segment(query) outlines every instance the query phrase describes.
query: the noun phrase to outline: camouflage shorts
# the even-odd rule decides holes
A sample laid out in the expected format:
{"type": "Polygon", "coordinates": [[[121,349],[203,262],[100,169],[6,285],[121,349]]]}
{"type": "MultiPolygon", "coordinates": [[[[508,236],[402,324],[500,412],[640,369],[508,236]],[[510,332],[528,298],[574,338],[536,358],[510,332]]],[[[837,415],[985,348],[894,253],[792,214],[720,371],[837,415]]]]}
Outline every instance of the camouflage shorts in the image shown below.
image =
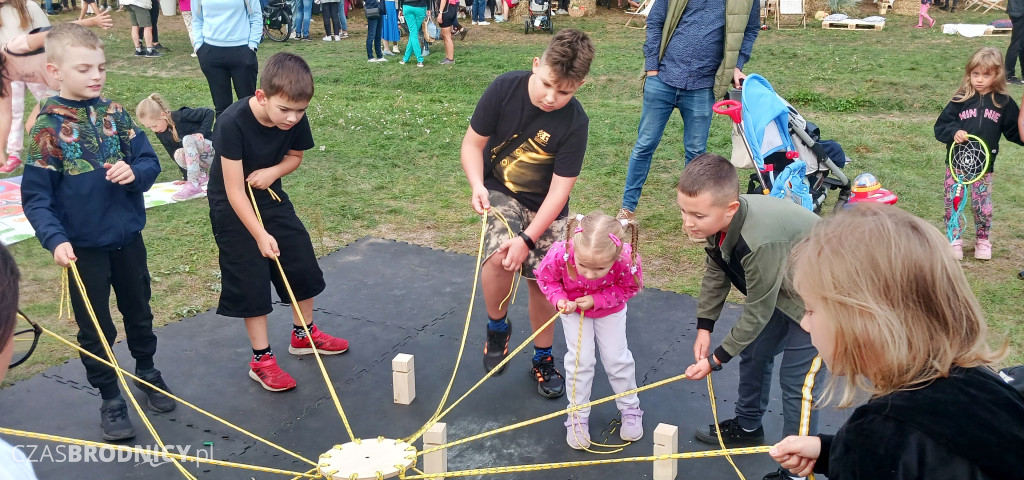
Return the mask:
{"type": "MultiPolygon", "coordinates": [[[[512,231],[512,236],[516,235],[527,227],[533,220],[537,213],[527,209],[515,199],[501,192],[490,190],[489,200],[492,208],[503,215],[512,231]]],[[[535,240],[536,248],[530,252],[520,268],[522,276],[529,279],[535,279],[534,270],[538,267],[552,244],[557,241],[564,239],[567,218],[560,218],[555,220],[541,236],[535,240]]],[[[485,245],[486,259],[495,253],[504,241],[510,238],[508,229],[504,223],[494,215],[488,215],[488,225],[486,233],[485,245]]]]}

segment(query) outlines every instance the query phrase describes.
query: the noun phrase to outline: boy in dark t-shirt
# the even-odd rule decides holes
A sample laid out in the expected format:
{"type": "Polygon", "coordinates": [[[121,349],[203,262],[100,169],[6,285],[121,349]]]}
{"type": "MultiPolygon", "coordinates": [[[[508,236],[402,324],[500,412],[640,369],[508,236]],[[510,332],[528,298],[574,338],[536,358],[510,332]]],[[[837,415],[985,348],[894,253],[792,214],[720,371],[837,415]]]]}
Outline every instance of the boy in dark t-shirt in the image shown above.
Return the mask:
{"type": "MultiPolygon", "coordinates": [[[[503,215],[517,236],[510,239],[505,224],[494,216],[488,216],[486,239],[488,255],[480,272],[489,323],[484,353],[484,369],[491,372],[507,355],[510,330],[505,299],[512,287],[515,271],[528,278],[530,323],[535,331],[556,313],[531,276],[552,243],[564,236],[569,194],[581,169],[587,141],[589,119],[574,96],[589,71],[594,52],[593,44],[585,33],[572,29],[563,29],[553,37],[542,57],[533,59],[533,70],[504,73],[493,81],[479,101],[463,141],[461,152],[462,166],[472,189],[471,205],[478,214],[493,210],[503,215]]],[[[564,379],[555,366],[551,352],[554,330],[549,328],[536,337],[531,376],[538,381],[538,393],[550,399],[564,395],[564,379]]],[[[493,374],[503,374],[504,367],[493,374]]]]}
{"type": "Polygon", "coordinates": [[[295,296],[290,353],[300,355],[313,353],[313,345],[321,355],[344,353],[348,348],[348,341],[321,332],[312,322],[313,298],[326,288],[309,236],[282,187],[281,178],[297,169],[305,151],[315,146],[305,111],[313,94],[313,78],[307,63],[297,55],[281,52],[270,57],[261,77],[261,84],[255,95],[237,101],[219,116],[213,142],[217,155],[211,167],[208,194],[212,227],[219,250],[222,286],[217,314],[244,318],[253,351],[249,376],[269,391],[283,391],[296,387],[294,379],[279,368],[268,339],[267,315],[273,310],[269,287],[272,282],[280,298],[291,301],[273,257],[279,260],[295,296]],[[247,187],[251,188],[260,215],[253,208],[247,187]]]}

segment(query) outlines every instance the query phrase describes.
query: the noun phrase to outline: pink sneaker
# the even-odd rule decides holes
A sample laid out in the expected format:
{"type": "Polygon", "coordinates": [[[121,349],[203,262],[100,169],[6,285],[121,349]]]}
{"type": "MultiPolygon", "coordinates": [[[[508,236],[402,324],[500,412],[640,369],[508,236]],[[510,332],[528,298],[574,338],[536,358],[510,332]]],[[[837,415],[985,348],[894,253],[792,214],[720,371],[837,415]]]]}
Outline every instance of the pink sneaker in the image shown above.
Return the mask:
{"type": "Polygon", "coordinates": [[[349,345],[347,340],[340,338],[334,337],[319,330],[318,326],[314,325],[310,329],[310,333],[313,341],[312,345],[309,338],[310,337],[298,338],[293,330],[289,347],[289,353],[297,355],[313,354],[313,345],[315,344],[318,353],[322,355],[331,355],[343,353],[347,351],[349,345]]]}
{"type": "Polygon", "coordinates": [[[974,258],[981,260],[990,260],[992,256],[992,250],[991,241],[984,239],[978,239],[975,246],[974,258]]]}
{"type": "Polygon", "coordinates": [[[564,424],[567,429],[566,441],[569,446],[576,450],[582,450],[591,446],[591,440],[589,430],[589,422],[588,418],[582,418],[577,415],[572,415],[577,418],[567,420],[564,424]]]}
{"type": "Polygon", "coordinates": [[[206,190],[209,180],[209,174],[207,173],[200,173],[198,176],[197,180],[201,188],[202,186],[203,190],[206,190]]]}
{"type": "Polygon", "coordinates": [[[2,166],[0,166],[0,173],[10,173],[17,169],[22,163],[21,159],[15,155],[10,155],[6,163],[2,166]]]}
{"type": "Polygon", "coordinates": [[[172,199],[178,201],[183,201],[204,196],[206,195],[206,192],[197,184],[189,182],[184,184],[181,190],[172,195],[172,199]]]}
{"type": "Polygon", "coordinates": [[[962,249],[963,239],[958,239],[951,242],[951,247],[953,255],[956,260],[963,260],[963,247],[962,249]]]}

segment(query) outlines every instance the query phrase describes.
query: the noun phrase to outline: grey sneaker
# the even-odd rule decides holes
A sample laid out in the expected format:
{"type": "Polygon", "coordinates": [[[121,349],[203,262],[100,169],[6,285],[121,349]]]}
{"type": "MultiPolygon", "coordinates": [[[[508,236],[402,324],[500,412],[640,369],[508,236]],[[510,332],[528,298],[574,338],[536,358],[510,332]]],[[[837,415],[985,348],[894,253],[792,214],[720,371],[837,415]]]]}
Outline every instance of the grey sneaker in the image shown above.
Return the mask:
{"type": "MultiPolygon", "coordinates": [[[[163,413],[171,411],[176,408],[176,403],[174,399],[162,393],[142,384],[138,381],[134,381],[135,385],[146,394],[148,401],[148,406],[149,410],[155,413],[163,413]]],[[[143,380],[167,392],[172,393],[164,381],[159,370],[155,370],[147,375],[135,375],[143,380]]]]}
{"type": "Polygon", "coordinates": [[[620,434],[620,438],[624,441],[632,442],[640,440],[644,434],[642,425],[643,411],[638,408],[629,408],[620,411],[621,423],[620,434]]]}
{"type": "Polygon", "coordinates": [[[446,58],[439,63],[442,65],[451,65],[455,64],[454,60],[446,58]]]}
{"type": "Polygon", "coordinates": [[[1012,76],[1007,78],[1007,82],[1008,84],[1019,85],[1024,85],[1024,81],[1023,81],[1019,78],[1015,76],[1012,76]]]}
{"type": "Polygon", "coordinates": [[[104,440],[111,441],[117,441],[130,439],[135,437],[135,432],[131,422],[128,416],[127,406],[124,398],[120,396],[114,399],[104,400],[100,409],[101,415],[101,428],[103,432],[102,436],[104,440]]]}
{"type": "Polygon", "coordinates": [[[746,432],[739,424],[737,420],[735,418],[721,421],[717,429],[715,424],[697,428],[696,438],[705,443],[713,445],[718,445],[718,430],[720,430],[723,442],[727,448],[758,446],[764,443],[764,432],[763,427],[759,427],[752,432],[746,432]]]}

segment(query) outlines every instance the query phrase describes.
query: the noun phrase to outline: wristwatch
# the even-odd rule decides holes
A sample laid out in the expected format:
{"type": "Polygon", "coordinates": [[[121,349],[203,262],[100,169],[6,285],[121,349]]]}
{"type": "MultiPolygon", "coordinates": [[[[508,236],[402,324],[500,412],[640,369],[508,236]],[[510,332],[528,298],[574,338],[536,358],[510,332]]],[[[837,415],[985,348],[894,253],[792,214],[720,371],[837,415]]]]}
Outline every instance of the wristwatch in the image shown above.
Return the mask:
{"type": "Polygon", "coordinates": [[[723,369],[723,365],[717,362],[717,359],[714,358],[714,355],[710,355],[706,358],[711,368],[711,371],[720,371],[723,369]]]}

